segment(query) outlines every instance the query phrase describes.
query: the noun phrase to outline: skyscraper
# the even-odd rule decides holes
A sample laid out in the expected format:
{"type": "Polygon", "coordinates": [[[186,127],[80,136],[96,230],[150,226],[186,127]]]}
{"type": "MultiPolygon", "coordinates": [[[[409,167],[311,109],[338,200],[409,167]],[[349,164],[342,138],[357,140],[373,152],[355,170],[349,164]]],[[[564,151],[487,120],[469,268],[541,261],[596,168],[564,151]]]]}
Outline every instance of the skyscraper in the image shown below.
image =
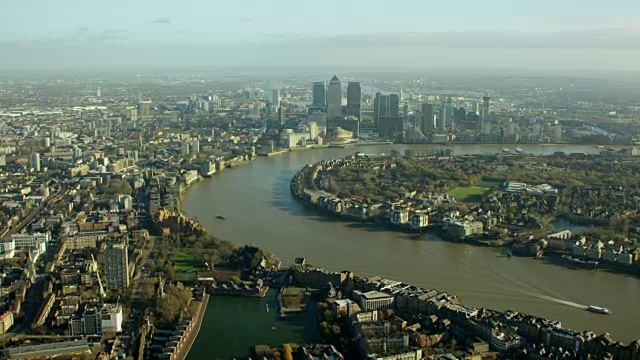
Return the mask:
{"type": "Polygon", "coordinates": [[[403,119],[399,115],[399,98],[397,94],[383,95],[377,92],[374,101],[374,121],[377,129],[380,134],[391,134],[403,131],[403,119]]]}
{"type": "Polygon", "coordinates": [[[280,89],[272,89],[272,104],[276,109],[280,107],[280,89]]]}
{"type": "Polygon", "coordinates": [[[138,116],[143,119],[149,118],[150,116],[150,111],[151,101],[140,101],[138,104],[138,116]]]}
{"type": "Polygon", "coordinates": [[[330,80],[327,92],[327,120],[328,124],[330,124],[341,117],[342,117],[342,94],[341,83],[339,79],[334,75],[332,79],[330,80]]]}
{"type": "Polygon", "coordinates": [[[356,117],[359,121],[361,118],[361,86],[359,82],[349,82],[347,88],[347,100],[346,115],[356,117]]]}
{"type": "Polygon", "coordinates": [[[452,125],[453,105],[451,97],[449,96],[446,101],[442,103],[440,114],[440,120],[438,123],[438,129],[443,131],[452,130],[452,125]]]}
{"type": "Polygon", "coordinates": [[[480,126],[482,129],[482,126],[485,122],[489,120],[490,112],[490,98],[487,93],[482,99],[482,105],[480,115],[480,126]]]}
{"type": "Polygon", "coordinates": [[[285,110],[283,106],[277,108],[277,116],[278,122],[280,126],[284,126],[286,118],[285,117],[285,110]]]}
{"type": "Polygon", "coordinates": [[[390,94],[389,97],[389,115],[387,116],[399,116],[399,95],[397,94],[390,94]]]}
{"type": "Polygon", "coordinates": [[[319,108],[326,109],[326,102],[327,98],[325,82],[314,82],[312,90],[313,94],[313,99],[312,106],[315,108],[319,108]]]}
{"type": "Polygon", "coordinates": [[[129,285],[129,275],[127,247],[126,243],[119,243],[108,246],[104,254],[105,263],[106,287],[110,290],[126,289],[129,285]]]}
{"type": "Polygon", "coordinates": [[[422,106],[422,113],[420,125],[420,131],[424,134],[428,133],[429,131],[433,130],[434,126],[434,109],[433,104],[429,103],[423,103],[422,106]]]}
{"type": "Polygon", "coordinates": [[[32,153],[29,158],[30,162],[30,168],[34,170],[36,172],[40,172],[41,170],[41,163],[40,154],[38,153],[32,153]]]}

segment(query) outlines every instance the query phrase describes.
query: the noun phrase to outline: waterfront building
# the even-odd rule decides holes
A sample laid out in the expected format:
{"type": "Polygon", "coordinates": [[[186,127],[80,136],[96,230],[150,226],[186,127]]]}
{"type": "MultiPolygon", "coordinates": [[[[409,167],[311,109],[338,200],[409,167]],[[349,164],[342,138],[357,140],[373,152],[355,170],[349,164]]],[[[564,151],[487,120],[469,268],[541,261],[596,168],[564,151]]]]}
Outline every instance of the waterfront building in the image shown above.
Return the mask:
{"type": "Polygon", "coordinates": [[[390,212],[390,220],[392,223],[397,225],[406,224],[409,222],[409,214],[408,210],[404,209],[397,209],[390,212]]]}
{"type": "Polygon", "coordinates": [[[358,290],[354,290],[354,295],[360,307],[363,311],[380,310],[390,309],[392,307],[394,300],[393,296],[384,292],[376,291],[363,292],[358,290]]]}
{"type": "Polygon", "coordinates": [[[452,219],[445,219],[443,223],[443,229],[449,234],[459,239],[463,239],[470,236],[483,233],[483,223],[479,221],[460,220],[452,219]]]}
{"type": "Polygon", "coordinates": [[[428,226],[428,214],[424,213],[412,213],[410,219],[410,227],[413,229],[420,229],[424,228],[428,226]]]}
{"type": "Polygon", "coordinates": [[[105,251],[104,257],[105,259],[106,287],[110,290],[126,289],[129,285],[129,267],[127,250],[128,252],[128,246],[124,243],[119,243],[115,244],[111,244],[105,251]]]}
{"type": "Polygon", "coordinates": [[[294,270],[294,277],[296,281],[304,285],[315,287],[323,287],[330,283],[336,286],[340,286],[348,279],[353,279],[353,274],[347,271],[339,272],[329,272],[323,269],[305,269],[302,267],[296,267],[294,270]]]}
{"type": "Polygon", "coordinates": [[[342,117],[342,92],[341,83],[339,79],[334,75],[332,79],[330,80],[327,92],[327,120],[328,124],[333,124],[333,122],[342,117]]]}
{"type": "Polygon", "coordinates": [[[361,118],[361,87],[360,82],[349,82],[347,88],[347,98],[346,117],[356,117],[360,122],[361,118]]]}
{"type": "Polygon", "coordinates": [[[318,126],[316,122],[312,121],[308,122],[309,135],[311,140],[315,140],[317,138],[318,134],[318,126]]]}

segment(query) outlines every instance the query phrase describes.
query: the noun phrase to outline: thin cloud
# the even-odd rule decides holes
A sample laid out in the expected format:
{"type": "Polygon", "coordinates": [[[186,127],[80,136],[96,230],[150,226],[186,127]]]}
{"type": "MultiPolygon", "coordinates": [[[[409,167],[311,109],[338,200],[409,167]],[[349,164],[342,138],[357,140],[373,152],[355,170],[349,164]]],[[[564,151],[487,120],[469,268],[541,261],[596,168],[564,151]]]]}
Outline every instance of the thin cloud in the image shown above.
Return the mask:
{"type": "Polygon", "coordinates": [[[90,43],[99,43],[117,40],[121,40],[126,39],[125,32],[124,30],[116,29],[114,30],[103,30],[87,37],[87,41],[90,43]]]}
{"type": "Polygon", "coordinates": [[[148,21],[147,24],[163,25],[167,25],[171,23],[171,19],[169,18],[156,18],[156,19],[148,21]]]}

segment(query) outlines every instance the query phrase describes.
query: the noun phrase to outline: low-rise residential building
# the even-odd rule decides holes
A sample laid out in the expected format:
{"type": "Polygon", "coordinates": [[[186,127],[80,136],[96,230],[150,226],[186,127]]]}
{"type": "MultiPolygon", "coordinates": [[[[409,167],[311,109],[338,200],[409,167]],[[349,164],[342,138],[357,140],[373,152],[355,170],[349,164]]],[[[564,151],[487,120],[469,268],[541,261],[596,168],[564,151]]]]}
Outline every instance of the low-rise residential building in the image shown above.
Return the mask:
{"type": "Polygon", "coordinates": [[[361,309],[365,311],[376,310],[382,310],[391,308],[393,304],[394,300],[393,296],[384,292],[376,291],[362,292],[357,290],[353,292],[356,300],[359,304],[361,309]]]}

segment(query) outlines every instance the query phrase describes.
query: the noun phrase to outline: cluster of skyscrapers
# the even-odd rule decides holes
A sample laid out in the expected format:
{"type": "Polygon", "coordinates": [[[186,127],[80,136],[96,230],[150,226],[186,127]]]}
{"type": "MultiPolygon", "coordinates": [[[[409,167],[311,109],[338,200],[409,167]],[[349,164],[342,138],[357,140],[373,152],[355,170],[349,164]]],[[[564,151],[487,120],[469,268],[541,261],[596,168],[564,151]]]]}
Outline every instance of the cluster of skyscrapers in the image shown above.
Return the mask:
{"type": "Polygon", "coordinates": [[[312,103],[309,109],[309,113],[326,113],[326,121],[327,127],[345,127],[353,131],[354,126],[358,127],[361,120],[362,98],[361,82],[349,82],[347,86],[346,99],[346,106],[343,106],[342,84],[337,76],[333,76],[327,85],[325,82],[313,82],[312,103]]]}
{"type": "MultiPolygon", "coordinates": [[[[373,126],[381,136],[387,136],[401,135],[407,127],[407,123],[415,122],[415,128],[425,135],[429,134],[455,132],[457,121],[470,121],[466,114],[461,118],[460,111],[465,112],[463,108],[458,109],[454,106],[451,96],[446,97],[440,105],[428,102],[422,104],[421,112],[412,121],[410,116],[407,103],[401,110],[402,100],[402,89],[399,94],[395,93],[387,94],[376,93],[373,102],[373,126]]],[[[312,103],[309,107],[310,118],[320,124],[326,124],[327,129],[339,127],[352,131],[358,136],[362,119],[362,90],[360,82],[349,82],[346,91],[346,106],[343,106],[343,94],[341,81],[337,76],[333,76],[328,83],[322,81],[313,83],[312,94],[312,103]]],[[[481,108],[476,105],[469,114],[473,114],[480,130],[490,117],[490,99],[488,95],[483,97],[481,108]]]]}

